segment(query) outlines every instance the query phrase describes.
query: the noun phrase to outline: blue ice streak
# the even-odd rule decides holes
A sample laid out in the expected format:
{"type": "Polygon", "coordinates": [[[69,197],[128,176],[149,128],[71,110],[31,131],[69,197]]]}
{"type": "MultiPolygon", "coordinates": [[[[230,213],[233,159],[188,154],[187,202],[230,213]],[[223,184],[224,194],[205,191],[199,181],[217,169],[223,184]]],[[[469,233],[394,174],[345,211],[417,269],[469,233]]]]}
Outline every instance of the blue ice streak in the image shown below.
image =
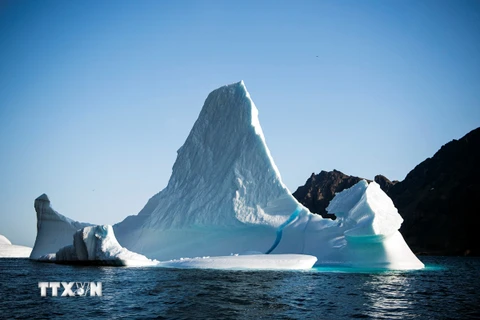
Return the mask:
{"type": "Polygon", "coordinates": [[[283,229],[296,219],[299,215],[302,209],[300,206],[297,206],[296,210],[292,213],[288,220],[279,226],[276,232],[276,237],[275,241],[271,247],[265,254],[269,254],[277,247],[281,240],[283,233],[283,229]]]}

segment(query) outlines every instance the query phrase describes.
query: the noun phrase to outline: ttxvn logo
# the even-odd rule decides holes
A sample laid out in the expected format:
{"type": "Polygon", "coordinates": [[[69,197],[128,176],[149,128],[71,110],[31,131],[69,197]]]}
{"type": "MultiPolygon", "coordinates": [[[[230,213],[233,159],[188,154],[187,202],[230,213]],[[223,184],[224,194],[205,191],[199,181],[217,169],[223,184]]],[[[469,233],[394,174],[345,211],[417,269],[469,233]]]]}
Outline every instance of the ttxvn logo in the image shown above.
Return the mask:
{"type": "Polygon", "coordinates": [[[61,286],[63,289],[63,293],[62,291],[61,296],[85,296],[89,293],[90,296],[102,296],[102,283],[100,282],[94,283],[96,282],[39,282],[38,285],[42,297],[47,296],[47,289],[51,287],[51,296],[58,296],[59,290],[58,290],[61,286]]]}

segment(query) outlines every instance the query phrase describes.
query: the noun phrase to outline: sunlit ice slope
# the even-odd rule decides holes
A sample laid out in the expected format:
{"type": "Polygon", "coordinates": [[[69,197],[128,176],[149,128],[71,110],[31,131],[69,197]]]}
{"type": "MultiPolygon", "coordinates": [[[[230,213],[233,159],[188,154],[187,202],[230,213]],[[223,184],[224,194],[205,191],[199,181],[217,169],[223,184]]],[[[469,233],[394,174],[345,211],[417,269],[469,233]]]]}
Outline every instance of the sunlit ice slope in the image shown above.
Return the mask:
{"type": "Polygon", "coordinates": [[[156,257],[171,259],[181,256],[220,255],[250,251],[266,252],[275,240],[277,228],[300,206],[283,183],[266,143],[258,118],[258,112],[243,82],[224,86],[210,93],[184,145],[178,150],[178,154],[169,183],[165,189],[150,199],[138,216],[130,217],[114,227],[119,242],[131,247],[133,251],[149,253],[156,257]],[[168,244],[163,246],[158,243],[168,244]]]}

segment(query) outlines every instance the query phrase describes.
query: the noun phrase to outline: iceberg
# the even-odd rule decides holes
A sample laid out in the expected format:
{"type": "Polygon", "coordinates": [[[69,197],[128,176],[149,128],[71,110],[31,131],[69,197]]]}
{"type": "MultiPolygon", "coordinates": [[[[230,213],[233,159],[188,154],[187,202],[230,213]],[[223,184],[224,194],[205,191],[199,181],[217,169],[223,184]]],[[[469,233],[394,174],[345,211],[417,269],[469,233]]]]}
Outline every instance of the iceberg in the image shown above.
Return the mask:
{"type": "Polygon", "coordinates": [[[24,246],[14,245],[4,236],[0,234],[0,258],[27,258],[31,255],[32,248],[24,246]]]}
{"type": "MultiPolygon", "coordinates": [[[[224,257],[233,252],[244,253],[254,251],[270,255],[289,254],[302,254],[316,257],[318,265],[333,265],[357,267],[396,269],[417,269],[425,267],[411,251],[398,230],[403,220],[390,199],[376,184],[363,181],[337,195],[329,206],[329,212],[337,214],[338,219],[330,220],[311,213],[296,200],[283,182],[269,150],[258,117],[258,111],[242,81],[216,89],[208,95],[200,114],[184,144],[178,151],[170,179],[166,188],[152,197],[137,215],[131,216],[113,226],[119,244],[132,251],[163,261],[176,261],[182,257],[224,257]]],[[[79,229],[90,225],[70,220],[53,210],[46,195],[41,195],[35,202],[37,217],[37,237],[31,258],[37,259],[70,244],[72,235],[79,229]]]]}

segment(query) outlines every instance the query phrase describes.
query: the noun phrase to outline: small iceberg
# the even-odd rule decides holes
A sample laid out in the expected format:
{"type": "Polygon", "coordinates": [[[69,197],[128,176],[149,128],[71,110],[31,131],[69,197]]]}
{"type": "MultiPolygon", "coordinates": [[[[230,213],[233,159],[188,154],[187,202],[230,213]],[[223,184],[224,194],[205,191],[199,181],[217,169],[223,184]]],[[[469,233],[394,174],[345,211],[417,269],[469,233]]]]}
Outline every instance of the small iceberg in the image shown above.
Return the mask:
{"type": "Polygon", "coordinates": [[[17,245],[13,245],[5,236],[1,235],[0,236],[0,258],[27,258],[31,255],[32,248],[24,246],[17,245]]]}

